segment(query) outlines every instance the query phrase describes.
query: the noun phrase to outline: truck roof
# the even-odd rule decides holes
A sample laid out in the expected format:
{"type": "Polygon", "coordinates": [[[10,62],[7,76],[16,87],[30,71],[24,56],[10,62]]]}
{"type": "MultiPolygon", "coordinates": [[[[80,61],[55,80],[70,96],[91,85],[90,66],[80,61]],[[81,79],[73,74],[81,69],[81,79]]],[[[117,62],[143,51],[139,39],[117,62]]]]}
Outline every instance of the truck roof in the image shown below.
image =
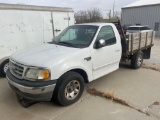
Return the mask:
{"type": "Polygon", "coordinates": [[[140,26],[136,25],[138,26],[128,26],[131,27],[147,27],[145,26],[140,26]]]}
{"type": "Polygon", "coordinates": [[[46,6],[31,5],[16,4],[10,4],[0,3],[0,10],[24,10],[39,11],[51,11],[66,12],[73,12],[73,9],[71,8],[60,7],[46,6]]]}
{"type": "Polygon", "coordinates": [[[84,23],[82,24],[75,24],[78,25],[87,25],[96,26],[100,26],[111,25],[115,25],[112,23],[84,23]]]}

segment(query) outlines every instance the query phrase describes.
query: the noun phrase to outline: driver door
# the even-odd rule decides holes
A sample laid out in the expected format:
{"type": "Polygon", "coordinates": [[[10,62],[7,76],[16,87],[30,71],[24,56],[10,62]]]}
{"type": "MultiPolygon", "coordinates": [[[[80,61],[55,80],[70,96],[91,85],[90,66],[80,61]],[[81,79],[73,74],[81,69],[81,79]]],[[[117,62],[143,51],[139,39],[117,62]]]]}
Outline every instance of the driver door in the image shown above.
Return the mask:
{"type": "Polygon", "coordinates": [[[93,48],[93,50],[91,50],[91,54],[93,67],[93,75],[94,79],[96,79],[109,73],[118,69],[119,68],[119,64],[121,56],[121,45],[119,36],[118,39],[115,34],[112,26],[103,26],[100,31],[97,37],[96,41],[100,40],[101,39],[105,40],[105,44],[106,44],[104,47],[96,49],[97,48],[93,48]]]}

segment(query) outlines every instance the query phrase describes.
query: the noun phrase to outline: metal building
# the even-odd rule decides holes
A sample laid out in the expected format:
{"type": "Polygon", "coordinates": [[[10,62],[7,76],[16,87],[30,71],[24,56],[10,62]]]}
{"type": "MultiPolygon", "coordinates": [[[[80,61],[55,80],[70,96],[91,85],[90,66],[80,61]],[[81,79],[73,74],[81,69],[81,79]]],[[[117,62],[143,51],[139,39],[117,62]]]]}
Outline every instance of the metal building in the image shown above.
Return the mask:
{"type": "Polygon", "coordinates": [[[160,0],[141,0],[139,1],[138,1],[132,4],[126,6],[122,8],[122,24],[125,25],[129,26],[132,25],[139,25],[148,26],[152,29],[156,31],[156,36],[159,37],[160,37],[160,0]]]}

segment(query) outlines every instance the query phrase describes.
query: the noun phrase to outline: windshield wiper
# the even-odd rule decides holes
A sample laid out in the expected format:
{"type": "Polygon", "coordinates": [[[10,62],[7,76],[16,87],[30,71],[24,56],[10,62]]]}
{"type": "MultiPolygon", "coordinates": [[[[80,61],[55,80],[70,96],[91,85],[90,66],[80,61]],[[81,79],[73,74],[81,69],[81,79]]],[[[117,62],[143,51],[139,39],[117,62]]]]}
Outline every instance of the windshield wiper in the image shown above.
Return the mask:
{"type": "Polygon", "coordinates": [[[56,44],[56,43],[53,39],[51,42],[47,42],[50,44],[56,44]]]}
{"type": "Polygon", "coordinates": [[[63,42],[57,42],[57,44],[65,44],[70,46],[73,47],[77,48],[78,47],[72,44],[73,43],[63,42]]]}

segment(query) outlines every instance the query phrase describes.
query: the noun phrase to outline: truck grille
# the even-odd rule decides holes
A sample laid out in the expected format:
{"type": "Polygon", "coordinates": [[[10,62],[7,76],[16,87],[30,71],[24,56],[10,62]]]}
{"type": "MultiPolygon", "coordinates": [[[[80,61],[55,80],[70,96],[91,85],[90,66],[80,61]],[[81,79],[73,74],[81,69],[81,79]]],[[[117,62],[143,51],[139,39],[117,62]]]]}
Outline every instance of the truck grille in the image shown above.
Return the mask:
{"type": "Polygon", "coordinates": [[[24,70],[24,66],[18,63],[13,61],[14,60],[10,60],[9,65],[10,72],[16,77],[20,79],[24,78],[23,77],[24,70]]]}

